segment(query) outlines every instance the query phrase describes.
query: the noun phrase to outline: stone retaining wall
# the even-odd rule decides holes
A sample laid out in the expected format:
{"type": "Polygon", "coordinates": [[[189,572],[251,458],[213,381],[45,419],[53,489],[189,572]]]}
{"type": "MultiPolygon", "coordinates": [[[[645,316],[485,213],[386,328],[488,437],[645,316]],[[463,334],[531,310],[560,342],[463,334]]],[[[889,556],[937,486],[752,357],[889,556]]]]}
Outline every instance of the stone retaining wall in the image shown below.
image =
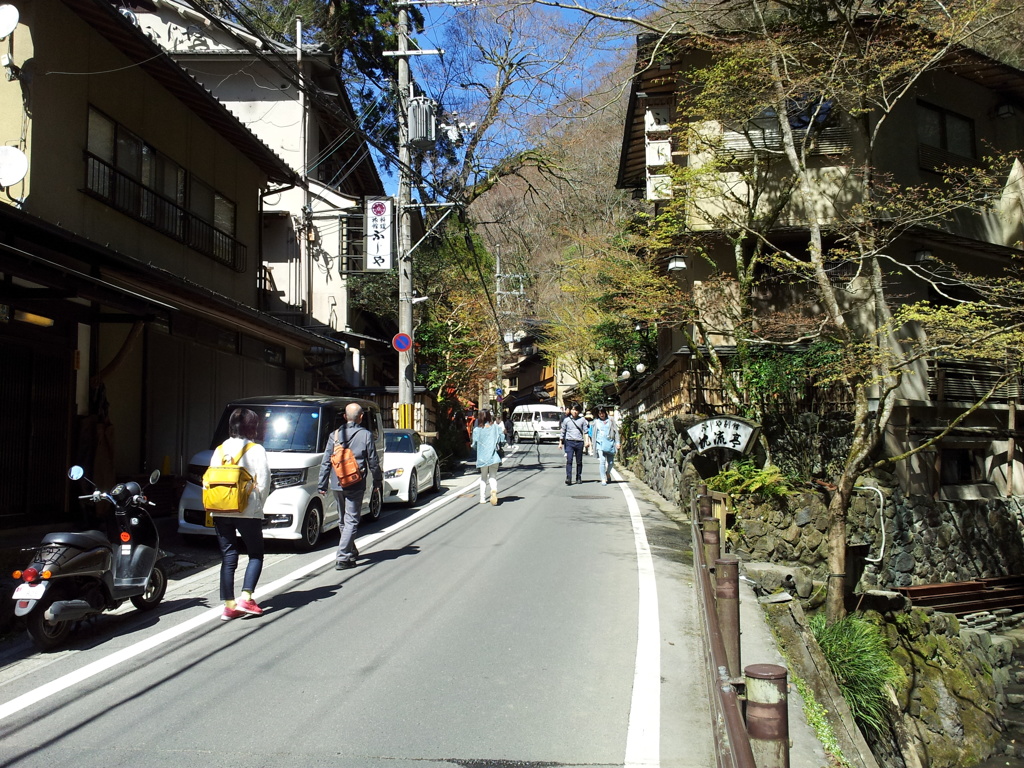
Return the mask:
{"type": "MultiPolygon", "coordinates": [[[[885,589],[922,584],[1018,574],[1024,574],[1024,497],[938,502],[927,497],[905,497],[888,474],[879,472],[862,483],[879,487],[884,497],[884,525],[880,525],[878,493],[866,487],[855,493],[848,518],[848,540],[852,548],[850,560],[863,569],[860,587],[885,589]]],[[[783,500],[767,503],[748,498],[734,500],[735,521],[727,535],[731,549],[749,560],[808,567],[817,579],[826,573],[827,492],[805,491],[783,500]]],[[[687,509],[695,485],[718,470],[712,459],[694,453],[685,431],[703,417],[686,416],[631,423],[624,457],[629,469],[665,498],[687,509]]],[[[784,426],[791,432],[765,434],[765,441],[777,462],[787,444],[805,447],[796,453],[801,457],[820,450],[817,472],[824,470],[843,446],[844,419],[823,420],[811,418],[784,426]]]]}

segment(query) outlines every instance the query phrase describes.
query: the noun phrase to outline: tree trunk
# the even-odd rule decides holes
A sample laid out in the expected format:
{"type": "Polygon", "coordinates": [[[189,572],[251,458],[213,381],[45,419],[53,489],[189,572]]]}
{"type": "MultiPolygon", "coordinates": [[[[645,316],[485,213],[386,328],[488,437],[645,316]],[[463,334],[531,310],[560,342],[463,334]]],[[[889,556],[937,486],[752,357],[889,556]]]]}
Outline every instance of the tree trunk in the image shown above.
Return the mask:
{"type": "Polygon", "coordinates": [[[846,551],[847,529],[847,510],[855,478],[848,477],[845,473],[839,477],[839,486],[830,500],[828,507],[828,529],[827,533],[828,549],[828,567],[826,603],[826,614],[828,623],[832,624],[846,616],[845,594],[846,590],[846,551]]]}

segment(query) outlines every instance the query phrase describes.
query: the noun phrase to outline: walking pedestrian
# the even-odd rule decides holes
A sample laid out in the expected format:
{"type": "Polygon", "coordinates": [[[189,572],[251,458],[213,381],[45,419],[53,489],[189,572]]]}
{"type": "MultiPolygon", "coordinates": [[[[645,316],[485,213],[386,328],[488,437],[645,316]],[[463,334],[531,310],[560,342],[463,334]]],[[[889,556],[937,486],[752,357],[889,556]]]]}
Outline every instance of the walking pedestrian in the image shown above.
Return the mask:
{"type": "Polygon", "coordinates": [[[237,464],[248,472],[253,479],[253,485],[244,510],[240,513],[211,513],[222,558],[220,572],[220,599],[225,602],[221,619],[225,621],[248,615],[262,615],[263,611],[254,601],[253,596],[262,570],[265,550],[262,532],[264,503],[270,489],[270,472],[265,448],[254,441],[258,432],[259,418],[254,411],[236,407],[229,416],[228,430],[229,438],[215,450],[210,466],[222,465],[224,456],[238,457],[237,464]],[[239,536],[245,547],[248,560],[244,576],[240,600],[235,600],[234,580],[239,558],[239,536]]]}
{"type": "Polygon", "coordinates": [[[566,419],[570,417],[571,409],[568,405],[563,407],[562,411],[559,416],[559,422],[560,426],[566,419]]]}
{"type": "Polygon", "coordinates": [[[491,413],[487,408],[477,412],[476,425],[472,434],[472,444],[476,449],[476,464],[480,471],[480,503],[485,503],[487,499],[487,489],[490,488],[490,501],[492,505],[498,505],[497,484],[497,475],[501,460],[498,449],[506,443],[504,428],[501,423],[493,421],[491,413]]]}
{"type": "Polygon", "coordinates": [[[560,433],[559,446],[565,451],[566,459],[566,485],[572,485],[572,472],[574,458],[576,464],[575,475],[576,483],[582,483],[582,463],[585,444],[589,427],[586,418],[580,415],[580,407],[577,403],[570,407],[570,415],[562,421],[560,433]]]}
{"type": "Polygon", "coordinates": [[[599,459],[599,477],[602,485],[607,485],[610,478],[615,454],[620,447],[619,432],[617,424],[609,415],[608,410],[604,407],[599,407],[597,413],[598,418],[592,423],[592,439],[595,452],[599,459]]]}
{"type": "Polygon", "coordinates": [[[367,478],[371,478],[375,487],[382,482],[382,474],[373,434],[362,425],[363,409],[358,403],[349,403],[345,410],[345,424],[330,434],[320,468],[318,487],[321,496],[326,495],[328,489],[335,491],[339,512],[343,515],[335,568],[339,570],[354,568],[359,555],[355,542],[355,533],[359,523],[363,498],[367,487],[367,478]],[[331,464],[331,459],[336,445],[341,445],[350,449],[354,455],[359,466],[361,478],[358,482],[343,488],[331,464]]]}

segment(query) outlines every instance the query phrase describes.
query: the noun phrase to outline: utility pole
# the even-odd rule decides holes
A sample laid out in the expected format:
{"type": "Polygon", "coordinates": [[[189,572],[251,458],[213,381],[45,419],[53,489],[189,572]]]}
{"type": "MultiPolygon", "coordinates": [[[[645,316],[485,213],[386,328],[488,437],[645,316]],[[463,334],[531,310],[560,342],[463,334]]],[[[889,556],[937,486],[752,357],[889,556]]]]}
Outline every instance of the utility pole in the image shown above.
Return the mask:
{"type": "Polygon", "coordinates": [[[497,332],[498,338],[496,368],[495,399],[495,417],[502,409],[502,403],[504,395],[503,364],[505,340],[502,328],[504,321],[504,316],[502,310],[503,293],[502,286],[501,257],[501,243],[495,245],[495,268],[496,272],[495,277],[496,313],[498,323],[497,332]]]}
{"type": "MultiPolygon", "coordinates": [[[[411,150],[409,142],[409,90],[410,86],[409,47],[409,20],[408,5],[402,2],[399,6],[398,27],[398,90],[399,104],[398,117],[399,139],[399,181],[396,214],[398,218],[398,243],[397,258],[399,301],[398,316],[399,332],[414,338],[412,300],[413,283],[411,241],[411,150]]],[[[407,350],[399,352],[398,382],[399,428],[413,429],[415,363],[413,342],[407,350]]]]}
{"type": "Polygon", "coordinates": [[[399,180],[396,205],[398,232],[396,262],[397,260],[399,298],[398,317],[399,333],[407,335],[412,342],[407,350],[398,351],[398,427],[405,429],[414,429],[414,395],[415,375],[413,309],[412,206],[411,194],[412,182],[412,149],[410,133],[410,104],[412,97],[409,57],[415,55],[430,55],[443,54],[444,50],[410,50],[409,25],[409,7],[413,1],[422,3],[426,0],[409,0],[398,3],[398,52],[384,52],[384,56],[395,56],[398,60],[397,72],[399,145],[398,150],[399,180]]]}

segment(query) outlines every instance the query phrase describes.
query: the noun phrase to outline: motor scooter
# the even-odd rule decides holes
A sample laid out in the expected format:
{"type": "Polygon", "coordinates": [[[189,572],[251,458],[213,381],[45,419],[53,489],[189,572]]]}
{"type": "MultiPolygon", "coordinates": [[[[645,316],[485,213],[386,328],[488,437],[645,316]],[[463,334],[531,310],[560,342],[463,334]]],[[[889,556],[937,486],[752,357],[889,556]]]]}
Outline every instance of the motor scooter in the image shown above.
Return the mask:
{"type": "MultiPolygon", "coordinates": [[[[97,530],[48,533],[33,551],[32,560],[24,570],[14,572],[13,577],[21,582],[14,591],[15,615],[25,617],[27,630],[33,642],[42,650],[51,650],[65,641],[77,620],[118,608],[126,598],[140,611],[152,610],[162,600],[167,586],[166,574],[162,564],[158,530],[147,510],[153,503],[149,502],[137,482],[121,483],[105,493],[87,479],[94,489],[92,494],[78,497],[91,503],[110,502],[114,511],[110,535],[97,530]]],[[[74,482],[84,477],[83,468],[74,465],[67,475],[74,482]]],[[[155,484],[161,475],[158,469],[149,476],[149,485],[155,484]]]]}

